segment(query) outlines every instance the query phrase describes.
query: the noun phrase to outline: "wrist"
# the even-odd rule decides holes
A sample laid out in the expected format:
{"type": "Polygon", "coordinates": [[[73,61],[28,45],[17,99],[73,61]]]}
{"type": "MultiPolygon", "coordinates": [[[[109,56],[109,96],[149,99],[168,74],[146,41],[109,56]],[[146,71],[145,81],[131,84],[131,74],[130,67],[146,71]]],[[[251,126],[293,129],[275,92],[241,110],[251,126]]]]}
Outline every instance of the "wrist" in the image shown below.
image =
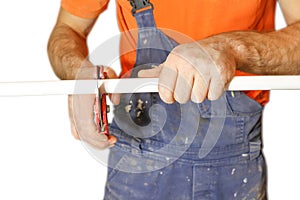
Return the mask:
{"type": "Polygon", "coordinates": [[[234,41],[231,37],[228,37],[224,34],[220,34],[218,35],[212,36],[203,40],[199,41],[200,46],[206,50],[208,55],[212,57],[213,60],[218,60],[218,58],[226,56],[227,60],[230,60],[233,65],[235,65],[231,67],[238,68],[239,66],[241,61],[239,56],[240,54],[238,46],[238,41],[234,41]]]}

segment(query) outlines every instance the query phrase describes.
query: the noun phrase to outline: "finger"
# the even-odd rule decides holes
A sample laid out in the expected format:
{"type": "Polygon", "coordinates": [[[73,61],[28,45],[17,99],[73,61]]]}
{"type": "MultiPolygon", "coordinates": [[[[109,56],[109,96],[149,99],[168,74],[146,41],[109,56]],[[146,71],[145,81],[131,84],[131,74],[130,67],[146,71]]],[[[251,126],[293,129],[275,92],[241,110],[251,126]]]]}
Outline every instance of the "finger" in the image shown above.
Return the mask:
{"type": "Polygon", "coordinates": [[[109,138],[107,135],[96,132],[91,133],[91,132],[87,134],[82,134],[81,136],[81,140],[88,144],[94,148],[101,150],[108,148],[109,148],[114,145],[115,145],[116,141],[116,139],[115,137],[109,138]]]}
{"type": "Polygon", "coordinates": [[[225,84],[221,81],[220,76],[213,76],[210,82],[208,94],[208,99],[211,100],[216,100],[221,97],[224,92],[225,88],[225,84]]]}
{"type": "Polygon", "coordinates": [[[138,77],[141,78],[155,78],[159,77],[159,76],[161,72],[162,67],[160,64],[159,66],[151,68],[151,69],[140,70],[138,73],[138,77]]]}
{"type": "Polygon", "coordinates": [[[79,135],[76,128],[74,121],[72,120],[70,124],[71,124],[71,132],[74,138],[78,140],[80,139],[79,135]]]}
{"type": "Polygon", "coordinates": [[[73,102],[72,95],[69,95],[68,98],[68,111],[70,123],[71,128],[71,132],[74,138],[79,140],[79,136],[77,131],[76,128],[74,120],[73,111],[73,102]]]}
{"type": "Polygon", "coordinates": [[[207,95],[208,85],[207,81],[204,80],[201,75],[196,75],[194,78],[193,86],[191,96],[191,100],[196,103],[202,103],[205,99],[207,95]]]}
{"type": "Polygon", "coordinates": [[[108,148],[114,144],[115,144],[116,140],[116,138],[111,136],[109,138],[107,135],[99,133],[97,127],[95,123],[94,114],[94,109],[95,95],[91,94],[92,95],[73,95],[73,102],[72,100],[73,108],[73,113],[76,129],[80,139],[81,140],[89,144],[93,147],[99,149],[103,149],[108,148]]]}
{"type": "MultiPolygon", "coordinates": [[[[104,70],[103,71],[107,73],[108,80],[109,79],[118,78],[116,72],[111,68],[107,66],[103,66],[104,68],[104,70]]],[[[109,94],[110,101],[115,105],[118,105],[120,102],[120,94],[109,94]]],[[[106,93],[104,84],[103,84],[97,89],[99,90],[99,94],[101,94],[106,93]]]]}
{"type": "MultiPolygon", "coordinates": [[[[107,95],[109,96],[111,102],[115,105],[118,105],[120,102],[121,94],[115,93],[111,93],[107,95]]],[[[99,95],[106,94],[106,92],[104,84],[102,84],[98,89],[99,95]]]]}
{"type": "Polygon", "coordinates": [[[89,95],[73,95],[72,100],[72,107],[71,107],[73,114],[73,121],[75,125],[76,130],[80,137],[85,134],[96,131],[97,129],[94,118],[94,111],[95,95],[91,94],[89,95]]]}
{"type": "Polygon", "coordinates": [[[115,136],[111,135],[109,135],[108,138],[109,143],[112,145],[116,143],[117,142],[117,138],[115,136]]]}
{"type": "Polygon", "coordinates": [[[121,94],[115,93],[113,94],[109,94],[110,101],[115,105],[118,105],[120,102],[121,94]]]}
{"type": "Polygon", "coordinates": [[[77,127],[80,139],[82,141],[90,145],[94,148],[102,150],[110,147],[116,143],[117,139],[116,137],[112,135],[108,135],[101,133],[99,133],[94,123],[92,122],[93,123],[86,122],[88,123],[77,123],[77,127]]]}
{"type": "Polygon", "coordinates": [[[159,94],[162,100],[166,103],[170,104],[175,102],[174,93],[175,88],[176,84],[177,76],[177,72],[176,70],[166,66],[162,66],[162,68],[161,72],[159,76],[159,83],[158,88],[159,94]]]}
{"type": "Polygon", "coordinates": [[[174,97],[176,101],[183,104],[189,101],[191,97],[191,93],[193,84],[193,73],[188,73],[182,72],[184,73],[178,74],[175,88],[174,93],[174,97]]]}

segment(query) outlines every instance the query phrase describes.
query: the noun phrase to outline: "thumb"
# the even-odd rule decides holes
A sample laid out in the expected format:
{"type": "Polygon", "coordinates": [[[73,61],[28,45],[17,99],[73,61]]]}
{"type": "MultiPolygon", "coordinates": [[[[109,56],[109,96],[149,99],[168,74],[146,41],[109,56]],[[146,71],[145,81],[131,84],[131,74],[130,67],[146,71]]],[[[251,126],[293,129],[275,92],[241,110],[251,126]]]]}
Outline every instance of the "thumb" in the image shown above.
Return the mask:
{"type": "MultiPolygon", "coordinates": [[[[120,101],[121,94],[115,93],[111,93],[107,95],[109,96],[111,102],[115,105],[117,105],[121,102],[120,101]]],[[[105,88],[103,83],[98,89],[100,95],[105,94],[106,94],[105,88]]]]}
{"type": "Polygon", "coordinates": [[[160,65],[155,67],[154,67],[150,69],[140,70],[138,73],[138,77],[141,78],[158,78],[160,74],[162,67],[162,65],[160,65]]]}
{"type": "MultiPolygon", "coordinates": [[[[112,68],[107,66],[102,66],[104,67],[103,71],[107,73],[107,78],[110,79],[114,79],[118,78],[117,74],[116,73],[112,68]]],[[[111,102],[115,105],[118,105],[120,102],[120,94],[108,94],[109,97],[111,102]]],[[[106,93],[104,86],[105,85],[101,85],[99,89],[100,93],[106,93]]]]}
{"type": "Polygon", "coordinates": [[[113,94],[109,94],[110,101],[114,104],[112,105],[118,105],[120,102],[121,94],[115,93],[113,94]]]}
{"type": "Polygon", "coordinates": [[[117,75],[113,68],[106,66],[102,66],[104,67],[103,71],[106,72],[109,79],[114,79],[119,77],[117,75]]]}

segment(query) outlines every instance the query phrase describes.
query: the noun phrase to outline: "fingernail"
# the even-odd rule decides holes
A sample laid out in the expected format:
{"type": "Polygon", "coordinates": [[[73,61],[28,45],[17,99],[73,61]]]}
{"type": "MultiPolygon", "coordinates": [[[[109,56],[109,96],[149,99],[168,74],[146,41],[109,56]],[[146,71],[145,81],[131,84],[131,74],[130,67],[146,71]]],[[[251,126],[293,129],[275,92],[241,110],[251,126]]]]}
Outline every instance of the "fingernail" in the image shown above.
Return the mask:
{"type": "Polygon", "coordinates": [[[115,144],[117,140],[116,137],[112,136],[107,136],[109,137],[108,140],[109,144],[113,145],[114,144],[115,144]]]}

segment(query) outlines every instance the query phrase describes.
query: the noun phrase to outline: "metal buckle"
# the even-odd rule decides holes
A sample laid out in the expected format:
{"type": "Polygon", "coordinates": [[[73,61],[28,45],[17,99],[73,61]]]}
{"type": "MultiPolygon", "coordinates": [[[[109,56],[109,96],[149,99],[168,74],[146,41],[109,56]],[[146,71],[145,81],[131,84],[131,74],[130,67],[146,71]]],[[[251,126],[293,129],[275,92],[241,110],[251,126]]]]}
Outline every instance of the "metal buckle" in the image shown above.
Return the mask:
{"type": "Polygon", "coordinates": [[[149,0],[129,0],[132,7],[132,8],[131,12],[133,16],[136,12],[137,11],[139,10],[150,6],[152,10],[154,8],[152,2],[151,4],[149,0]]]}

